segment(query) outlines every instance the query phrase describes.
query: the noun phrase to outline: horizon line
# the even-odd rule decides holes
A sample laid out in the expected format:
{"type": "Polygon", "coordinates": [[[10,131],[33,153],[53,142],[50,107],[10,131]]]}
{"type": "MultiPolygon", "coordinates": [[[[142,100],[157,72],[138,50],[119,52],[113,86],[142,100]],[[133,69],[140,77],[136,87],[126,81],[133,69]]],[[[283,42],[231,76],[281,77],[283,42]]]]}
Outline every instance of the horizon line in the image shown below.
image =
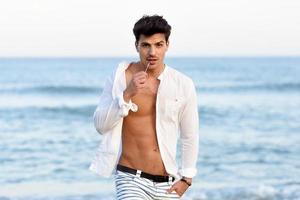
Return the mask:
{"type": "MultiPolygon", "coordinates": [[[[174,55],[170,56],[166,56],[165,59],[182,58],[300,58],[300,55],[174,55]]],[[[129,58],[139,58],[137,54],[137,56],[130,56],[126,55],[122,56],[120,55],[118,56],[0,56],[0,59],[108,59],[129,58]]]]}

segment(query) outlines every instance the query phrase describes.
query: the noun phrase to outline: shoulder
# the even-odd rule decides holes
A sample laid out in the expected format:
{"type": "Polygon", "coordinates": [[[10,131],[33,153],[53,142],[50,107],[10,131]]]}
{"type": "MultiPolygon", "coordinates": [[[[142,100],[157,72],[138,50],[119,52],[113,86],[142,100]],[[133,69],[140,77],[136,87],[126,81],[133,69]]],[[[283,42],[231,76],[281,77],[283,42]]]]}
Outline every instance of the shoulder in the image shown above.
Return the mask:
{"type": "Polygon", "coordinates": [[[172,67],[168,66],[168,78],[174,81],[178,84],[183,86],[188,87],[194,86],[194,84],[192,78],[182,72],[181,72],[176,69],[172,67]]]}
{"type": "Polygon", "coordinates": [[[127,70],[126,69],[130,63],[126,61],[121,61],[123,62],[119,62],[118,64],[114,69],[114,73],[118,73],[116,72],[121,71],[127,70]]]}
{"type": "Polygon", "coordinates": [[[121,74],[125,71],[130,64],[130,63],[126,61],[121,61],[123,62],[119,62],[115,67],[113,67],[111,75],[111,77],[116,78],[114,77],[119,77],[120,75],[121,74]]]}
{"type": "Polygon", "coordinates": [[[183,100],[183,102],[188,102],[190,97],[192,97],[196,92],[196,88],[192,78],[182,72],[179,71],[173,68],[168,66],[168,71],[167,82],[168,88],[173,88],[175,92],[176,98],[179,99],[183,100]]]}

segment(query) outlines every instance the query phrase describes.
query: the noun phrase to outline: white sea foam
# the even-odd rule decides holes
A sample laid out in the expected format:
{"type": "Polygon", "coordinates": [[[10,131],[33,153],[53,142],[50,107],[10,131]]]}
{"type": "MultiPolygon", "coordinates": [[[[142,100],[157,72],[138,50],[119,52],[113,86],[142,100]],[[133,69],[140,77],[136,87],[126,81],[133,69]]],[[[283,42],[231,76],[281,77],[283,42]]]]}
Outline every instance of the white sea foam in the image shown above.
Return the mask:
{"type": "Polygon", "coordinates": [[[37,95],[33,96],[29,95],[1,95],[0,98],[0,108],[22,108],[31,107],[40,108],[38,107],[46,108],[73,107],[77,107],[91,105],[95,105],[99,102],[97,97],[82,97],[78,98],[61,96],[45,96],[37,95]]]}
{"type": "Polygon", "coordinates": [[[42,182],[31,182],[15,184],[8,184],[0,186],[0,196],[13,197],[39,196],[51,197],[56,196],[81,195],[96,194],[109,194],[114,192],[114,185],[108,181],[109,182],[90,182],[72,183],[68,183],[49,181],[44,181],[42,182]]]}

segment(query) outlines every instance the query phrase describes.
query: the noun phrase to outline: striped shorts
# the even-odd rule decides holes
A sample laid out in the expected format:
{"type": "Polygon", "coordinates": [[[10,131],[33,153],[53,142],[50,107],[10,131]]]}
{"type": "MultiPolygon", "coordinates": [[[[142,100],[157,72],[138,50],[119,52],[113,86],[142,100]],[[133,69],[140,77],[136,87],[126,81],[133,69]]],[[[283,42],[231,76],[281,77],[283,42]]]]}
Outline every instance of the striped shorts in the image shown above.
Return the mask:
{"type": "Polygon", "coordinates": [[[167,195],[166,190],[170,188],[174,182],[171,181],[167,182],[162,182],[158,183],[148,179],[129,173],[116,170],[115,177],[115,181],[117,200],[161,200],[180,199],[179,195],[174,191],[172,193],[168,194],[167,195]]]}

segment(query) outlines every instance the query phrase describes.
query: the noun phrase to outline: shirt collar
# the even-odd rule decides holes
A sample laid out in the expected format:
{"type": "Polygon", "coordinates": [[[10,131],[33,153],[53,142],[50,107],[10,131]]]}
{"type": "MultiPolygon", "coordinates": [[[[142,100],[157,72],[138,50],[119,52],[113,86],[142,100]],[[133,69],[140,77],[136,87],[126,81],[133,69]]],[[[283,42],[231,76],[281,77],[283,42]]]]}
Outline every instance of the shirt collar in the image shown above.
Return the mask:
{"type": "Polygon", "coordinates": [[[168,69],[168,66],[165,64],[164,63],[165,66],[163,70],[157,78],[160,80],[164,80],[163,79],[165,76],[168,69]]]}

